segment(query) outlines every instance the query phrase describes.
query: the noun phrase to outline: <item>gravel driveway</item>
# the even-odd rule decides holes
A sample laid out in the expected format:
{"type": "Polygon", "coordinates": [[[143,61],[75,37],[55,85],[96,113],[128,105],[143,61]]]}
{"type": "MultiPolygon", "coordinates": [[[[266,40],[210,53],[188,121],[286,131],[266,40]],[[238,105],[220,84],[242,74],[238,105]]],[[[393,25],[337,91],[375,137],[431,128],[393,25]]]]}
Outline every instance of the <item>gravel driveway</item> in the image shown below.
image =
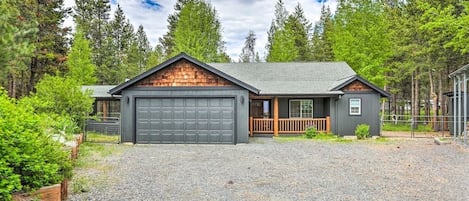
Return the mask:
{"type": "Polygon", "coordinates": [[[88,192],[69,196],[69,200],[401,200],[469,200],[469,148],[462,148],[457,145],[436,145],[429,139],[392,141],[384,143],[365,142],[339,143],[311,141],[277,142],[270,138],[256,138],[250,144],[228,145],[112,145],[109,146],[127,146],[121,154],[111,155],[99,162],[108,164],[111,168],[100,173],[101,185],[95,186],[88,192]]]}

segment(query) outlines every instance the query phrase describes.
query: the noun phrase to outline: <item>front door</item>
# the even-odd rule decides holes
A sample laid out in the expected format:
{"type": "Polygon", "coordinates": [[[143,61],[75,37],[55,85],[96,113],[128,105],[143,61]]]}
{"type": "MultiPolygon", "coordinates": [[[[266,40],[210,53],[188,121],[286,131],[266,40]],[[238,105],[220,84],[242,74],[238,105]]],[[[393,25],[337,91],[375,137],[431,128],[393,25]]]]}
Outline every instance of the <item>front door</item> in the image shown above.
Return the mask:
{"type": "Polygon", "coordinates": [[[250,116],[254,118],[270,118],[271,114],[270,113],[270,100],[263,100],[255,99],[257,100],[252,100],[250,106],[250,116]]]}

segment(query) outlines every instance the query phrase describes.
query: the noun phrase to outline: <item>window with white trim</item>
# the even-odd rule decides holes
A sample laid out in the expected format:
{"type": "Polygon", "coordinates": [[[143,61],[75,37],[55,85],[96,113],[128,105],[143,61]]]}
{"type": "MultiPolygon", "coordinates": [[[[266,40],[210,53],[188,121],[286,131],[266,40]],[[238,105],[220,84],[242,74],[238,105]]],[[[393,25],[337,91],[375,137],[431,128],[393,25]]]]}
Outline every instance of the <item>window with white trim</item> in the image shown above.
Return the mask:
{"type": "Polygon", "coordinates": [[[352,115],[361,115],[361,99],[359,98],[350,98],[349,101],[349,114],[352,115]]]}
{"type": "Polygon", "coordinates": [[[294,99],[289,101],[289,114],[290,118],[312,118],[313,116],[313,99],[294,99]]]}

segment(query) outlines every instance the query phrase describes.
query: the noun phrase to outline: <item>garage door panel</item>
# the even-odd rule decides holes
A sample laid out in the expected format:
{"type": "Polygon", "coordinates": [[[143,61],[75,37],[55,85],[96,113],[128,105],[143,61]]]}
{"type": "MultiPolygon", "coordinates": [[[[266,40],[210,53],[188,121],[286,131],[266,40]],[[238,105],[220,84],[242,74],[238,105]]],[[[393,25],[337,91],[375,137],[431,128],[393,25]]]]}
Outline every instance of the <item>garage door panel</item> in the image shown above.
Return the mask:
{"type": "Polygon", "coordinates": [[[214,120],[216,120],[221,119],[222,115],[221,115],[220,111],[210,111],[210,114],[209,119],[214,120]]]}
{"type": "Polygon", "coordinates": [[[197,130],[202,131],[210,130],[209,129],[209,122],[207,121],[198,121],[197,124],[197,130]]]}
{"type": "Polygon", "coordinates": [[[207,99],[197,99],[195,100],[196,102],[196,107],[199,108],[208,107],[209,104],[207,99]]]}
{"type": "Polygon", "coordinates": [[[231,122],[225,122],[221,124],[221,126],[220,130],[229,131],[233,130],[234,128],[234,124],[231,122]]]}
{"type": "Polygon", "coordinates": [[[234,101],[229,99],[223,99],[221,103],[222,106],[230,108],[234,107],[234,101]]]}
{"type": "Polygon", "coordinates": [[[197,142],[200,143],[208,143],[209,141],[209,135],[207,134],[198,134],[197,137],[197,142]]]}
{"type": "Polygon", "coordinates": [[[209,125],[209,130],[216,130],[216,131],[220,130],[220,123],[218,122],[210,122],[209,125]]]}
{"type": "Polygon", "coordinates": [[[234,111],[222,111],[222,119],[232,120],[234,115],[233,112],[234,111]]]}
{"type": "Polygon", "coordinates": [[[234,141],[234,98],[159,98],[157,99],[137,99],[136,104],[136,143],[215,143],[232,144],[234,141]]]}
{"type": "Polygon", "coordinates": [[[197,119],[209,119],[208,111],[197,111],[197,119]]]}
{"type": "Polygon", "coordinates": [[[185,115],[183,114],[186,113],[182,110],[175,110],[173,114],[174,114],[173,118],[176,119],[185,119],[185,115]]]}
{"type": "Polygon", "coordinates": [[[181,131],[185,130],[185,125],[186,123],[182,120],[175,120],[174,122],[174,126],[172,130],[177,130],[181,131]]]}

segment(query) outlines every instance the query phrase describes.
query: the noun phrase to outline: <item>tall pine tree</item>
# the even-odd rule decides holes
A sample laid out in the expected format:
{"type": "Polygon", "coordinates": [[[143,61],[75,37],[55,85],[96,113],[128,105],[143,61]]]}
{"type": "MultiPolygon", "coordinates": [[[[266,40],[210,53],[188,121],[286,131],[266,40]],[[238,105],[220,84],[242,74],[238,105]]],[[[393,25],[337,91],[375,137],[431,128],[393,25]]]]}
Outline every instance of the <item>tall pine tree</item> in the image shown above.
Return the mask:
{"type": "Polygon", "coordinates": [[[310,46],[311,29],[312,25],[309,20],[305,18],[304,12],[300,4],[298,3],[295,10],[292,14],[288,16],[285,27],[290,29],[294,37],[295,46],[298,51],[297,59],[295,57],[295,61],[311,61],[311,44],[310,46]]]}
{"type": "Polygon", "coordinates": [[[217,17],[216,10],[207,2],[200,0],[196,0],[190,1],[184,4],[179,14],[179,18],[174,31],[174,50],[172,53],[173,56],[181,52],[185,52],[198,59],[205,62],[226,62],[228,58],[224,50],[224,42],[222,41],[221,30],[221,25],[217,17]]]}
{"type": "Polygon", "coordinates": [[[36,17],[38,24],[38,32],[34,44],[36,48],[30,62],[28,76],[29,79],[27,87],[23,94],[24,95],[34,90],[35,84],[42,78],[44,74],[55,74],[58,72],[63,72],[67,69],[64,63],[68,49],[68,41],[67,37],[69,29],[68,27],[63,28],[62,25],[65,18],[70,12],[69,10],[64,8],[63,4],[63,0],[57,0],[53,1],[39,1],[31,7],[27,7],[24,9],[30,9],[36,13],[36,17]]]}
{"type": "MultiPolygon", "coordinates": [[[[134,65],[129,65],[128,55],[131,50],[132,46],[135,41],[134,28],[126,17],[122,9],[119,4],[115,12],[113,20],[108,23],[107,30],[107,35],[106,40],[104,45],[104,49],[108,52],[112,52],[112,54],[107,54],[101,67],[99,67],[98,73],[98,77],[103,84],[117,84],[123,82],[127,78],[134,75],[138,72],[138,68],[134,65]]],[[[136,49],[135,44],[134,45],[133,49],[136,49]]]]}
{"type": "Polygon", "coordinates": [[[330,8],[323,5],[319,22],[314,26],[312,41],[312,61],[334,61],[334,53],[332,47],[332,42],[331,37],[333,25],[332,16],[330,8]]]}
{"type": "Polygon", "coordinates": [[[99,68],[104,64],[105,57],[112,52],[107,52],[105,48],[104,49],[107,36],[107,28],[111,9],[109,0],[75,0],[76,6],[74,9],[75,13],[74,16],[74,20],[77,25],[81,27],[87,39],[89,40],[92,47],[93,59],[94,64],[99,68]]]}
{"type": "Polygon", "coordinates": [[[15,97],[22,95],[17,93],[19,87],[20,92],[27,84],[21,79],[23,74],[27,71],[31,56],[35,48],[33,42],[36,32],[38,31],[36,18],[33,13],[26,9],[18,9],[19,5],[25,6],[32,6],[31,1],[5,0],[0,2],[0,52],[3,52],[0,55],[0,86],[4,86],[8,91],[10,96],[15,97]]]}
{"type": "Polygon", "coordinates": [[[136,61],[139,72],[142,72],[146,70],[148,59],[152,51],[152,48],[142,25],[140,25],[136,33],[136,44],[138,56],[136,61]]]}

